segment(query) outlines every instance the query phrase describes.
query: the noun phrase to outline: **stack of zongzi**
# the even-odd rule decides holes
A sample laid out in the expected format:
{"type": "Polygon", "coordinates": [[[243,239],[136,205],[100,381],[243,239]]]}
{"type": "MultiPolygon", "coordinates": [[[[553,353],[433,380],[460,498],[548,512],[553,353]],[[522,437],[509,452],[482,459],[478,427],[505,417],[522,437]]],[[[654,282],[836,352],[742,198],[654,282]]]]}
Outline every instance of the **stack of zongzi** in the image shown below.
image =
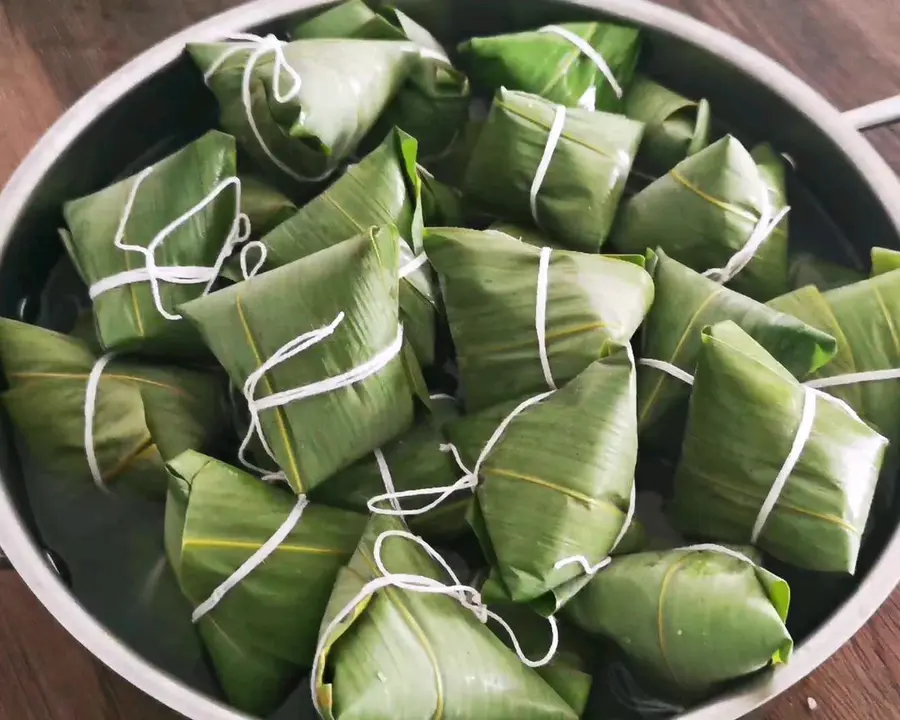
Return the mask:
{"type": "Polygon", "coordinates": [[[287,21],[288,38],[247,33],[188,45],[196,89],[219,109],[218,125],[164,158],[158,153],[63,207],[68,286],[55,277],[26,303],[36,325],[0,318],[0,360],[7,384],[1,398],[32,467],[46,471],[27,489],[64,499],[85,490],[71,524],[80,529],[85,508],[97,498],[92,535],[140,512],[139,528],[160,526],[145,544],[167,555],[175,600],[179,621],[149,631],[207,649],[204,669],[230,705],[261,718],[302,697],[330,720],[538,720],[613,717],[608,698],[646,715],[671,715],[754,673],[786,662],[819,588],[823,605],[870,559],[897,516],[893,493],[900,458],[900,251],[876,248],[870,278],[804,246],[806,215],[788,220],[791,160],[760,138],[723,134],[707,100],[659,84],[639,29],[608,22],[562,22],[491,36],[432,35],[417,3],[407,12],[370,0],[347,0],[287,21]],[[789,622],[790,589],[783,577],[802,588],[789,622]]]}

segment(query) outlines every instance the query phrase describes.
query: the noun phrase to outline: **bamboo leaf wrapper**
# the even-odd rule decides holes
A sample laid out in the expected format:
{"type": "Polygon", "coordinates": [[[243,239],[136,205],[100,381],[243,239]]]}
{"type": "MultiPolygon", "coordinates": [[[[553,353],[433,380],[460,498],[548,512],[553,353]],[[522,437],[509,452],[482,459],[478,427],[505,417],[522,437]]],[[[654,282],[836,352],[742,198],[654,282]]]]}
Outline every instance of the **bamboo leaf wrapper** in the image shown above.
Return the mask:
{"type": "Polygon", "coordinates": [[[788,583],[754,563],[710,546],[643,553],[615,558],[565,607],[564,615],[584,630],[610,638],[618,644],[636,667],[675,697],[709,692],[715,685],[788,660],[794,645],[785,625],[790,599],[788,583]]]}
{"type": "MultiPolygon", "coordinates": [[[[493,406],[500,402],[550,388],[541,362],[540,341],[536,327],[541,251],[502,232],[441,228],[428,230],[425,241],[426,252],[440,280],[443,301],[456,348],[465,406],[471,412],[493,406]]],[[[547,270],[546,316],[544,342],[550,375],[559,388],[593,363],[628,342],[642,321],[653,300],[653,284],[639,257],[631,261],[562,250],[550,253],[547,270]]]]}
{"type": "MultiPolygon", "coordinates": [[[[421,186],[416,166],[417,146],[416,140],[400,130],[393,130],[379,147],[349,170],[330,187],[261,239],[267,251],[264,269],[279,267],[360,234],[375,226],[395,225],[402,239],[401,268],[413,262],[422,248],[422,229],[421,186]]],[[[400,281],[400,303],[407,335],[423,365],[428,366],[434,361],[436,308],[437,301],[428,264],[409,271],[400,281]]]]}
{"type": "MultiPolygon", "coordinates": [[[[771,305],[833,335],[838,340],[838,351],[833,361],[818,370],[810,379],[818,381],[849,374],[900,368],[900,341],[896,330],[900,325],[900,271],[889,271],[884,274],[822,293],[810,286],[772,301],[771,305]]],[[[900,379],[886,379],[881,381],[859,382],[822,388],[825,392],[846,402],[892,443],[890,454],[894,455],[900,442],[900,379]]],[[[894,491],[895,479],[886,475],[882,481],[881,505],[890,507],[894,491]]]]}
{"type": "Polygon", "coordinates": [[[711,113],[709,103],[704,99],[695,102],[674,92],[644,76],[637,76],[625,95],[623,111],[626,116],[645,124],[645,131],[635,162],[635,174],[643,174],[651,181],[667,173],[680,162],[708,146],[710,137],[711,113]]]}
{"type": "MultiPolygon", "coordinates": [[[[382,461],[373,454],[337,474],[321,485],[312,495],[313,500],[359,512],[369,513],[368,501],[391,490],[386,486],[381,467],[382,462],[390,477],[390,485],[398,492],[426,488],[451,486],[458,479],[459,471],[449,454],[440,449],[445,442],[444,427],[451,417],[439,418],[436,414],[425,418],[410,430],[381,449],[382,461]]],[[[471,495],[452,497],[429,512],[406,518],[412,530],[425,536],[449,539],[460,535],[467,530],[466,513],[471,502],[471,495]]],[[[459,415],[454,409],[452,416],[459,415]]]]}
{"type": "Polygon", "coordinates": [[[287,43],[262,38],[256,41],[236,43],[188,44],[188,52],[206,79],[219,104],[221,126],[233,135],[258,166],[267,169],[270,178],[293,184],[323,179],[351,154],[371,129],[407,78],[418,56],[414,44],[398,42],[345,39],[304,40],[287,43]]]}
{"type": "Polygon", "coordinates": [[[348,0],[300,24],[289,33],[293,39],[346,38],[410,41],[419,48],[419,57],[414,63],[408,81],[401,87],[392,103],[387,107],[370,135],[377,143],[392,126],[398,126],[419,140],[423,158],[440,155],[450,147],[460,132],[468,112],[470,90],[467,77],[454,68],[441,44],[423,27],[395,7],[381,7],[377,13],[360,0],[348,0]]]}
{"type": "MultiPolygon", "coordinates": [[[[123,359],[113,359],[100,374],[92,416],[93,446],[99,473],[99,483],[110,489],[122,489],[155,499],[165,498],[166,480],[164,462],[189,449],[213,451],[222,439],[226,425],[223,379],[213,374],[165,366],[150,366],[123,359]]],[[[52,472],[89,483],[93,478],[85,442],[85,411],[87,382],[98,357],[85,344],[74,338],[9,319],[0,319],[0,359],[9,388],[2,394],[2,402],[34,460],[52,472]]]]}
{"type": "Polygon", "coordinates": [[[468,467],[479,476],[470,521],[493,570],[492,576],[498,595],[519,602],[536,602],[541,609],[552,595],[551,610],[566,600],[586,580],[584,568],[577,562],[556,566],[561,561],[580,556],[591,566],[607,558],[620,539],[630,518],[637,450],[635,370],[626,351],[622,351],[594,363],[563,388],[515,416],[502,433],[499,441],[483,456],[490,437],[519,404],[517,400],[465,418],[449,426],[447,432],[468,467]]]}
{"type": "Polygon", "coordinates": [[[643,133],[643,125],[622,116],[576,108],[566,109],[534,95],[501,89],[495,97],[487,122],[480,133],[465,175],[463,191],[487,210],[502,218],[520,223],[534,223],[555,240],[573,249],[597,253],[607,238],[643,133]],[[550,147],[552,151],[545,175],[535,190],[542,160],[550,147]],[[563,119],[558,141],[554,144],[554,127],[559,128],[559,118],[563,119]]]}
{"type": "MultiPolygon", "coordinates": [[[[455,598],[387,587],[357,601],[358,593],[372,580],[381,576],[372,549],[381,532],[402,530],[401,521],[373,516],[349,565],[340,571],[319,636],[324,658],[312,685],[324,718],[334,720],[342,718],[412,720],[439,715],[446,720],[506,720],[515,716],[537,720],[573,720],[578,716],[535,671],[525,666],[493,632],[455,598]],[[330,623],[352,600],[357,600],[350,614],[329,634],[324,634],[330,623]]],[[[422,576],[442,582],[452,582],[422,548],[402,537],[388,537],[382,545],[383,564],[390,572],[422,576]]]]}
{"type": "MultiPolygon", "coordinates": [[[[271,368],[259,381],[255,402],[348,373],[391,349],[400,335],[398,296],[399,243],[395,229],[369,232],[183,306],[183,312],[198,328],[236,386],[242,388],[249,377],[301,336],[334,323],[331,335],[271,368]]],[[[401,350],[375,373],[352,384],[260,411],[261,431],[292,488],[301,494],[409,428],[413,418],[413,394],[419,389],[420,371],[412,354],[401,350]]]]}
{"type": "Polygon", "coordinates": [[[681,532],[727,542],[750,542],[779,559],[805,569],[853,574],[888,441],[854,415],[848,407],[799,384],[792,375],[734,323],[724,322],[706,329],[694,379],[684,445],[676,474],[671,512],[681,532]],[[798,455],[795,440],[803,435],[798,455]]]}
{"type": "MultiPolygon", "coordinates": [[[[226,696],[233,705],[246,712],[265,715],[280,706],[312,664],[319,628],[336,575],[352,554],[367,522],[365,516],[313,504],[305,507],[301,520],[272,554],[224,596],[218,604],[199,620],[198,627],[226,696]]],[[[165,538],[168,557],[185,596],[196,608],[276,532],[297,502],[292,493],[266,484],[251,475],[199,453],[188,452],[169,462],[170,487],[167,505],[165,538]]]]}
{"type": "MultiPolygon", "coordinates": [[[[649,263],[655,286],[656,298],[642,331],[641,357],[667,362],[692,375],[702,344],[702,328],[727,320],[733,321],[758,342],[795,376],[802,379],[826,365],[838,351],[838,341],[827,332],[819,322],[804,323],[804,318],[783,307],[781,312],[718,284],[671,258],[659,249],[649,263]]],[[[670,453],[676,453],[681,441],[690,389],[680,381],[654,367],[640,366],[638,373],[638,418],[642,440],[670,453]]]]}
{"type": "MultiPolygon", "coordinates": [[[[659,247],[673,258],[699,272],[725,268],[729,260],[744,247],[766,219],[773,221],[784,207],[784,177],[783,160],[763,145],[749,153],[734,137],[727,136],[681,162],[626,203],[617,224],[612,242],[620,252],[639,253],[659,247]]],[[[789,273],[787,223],[782,219],[752,256],[748,263],[729,283],[730,288],[761,301],[767,301],[788,291],[789,273]]]]}
{"type": "Polygon", "coordinates": [[[152,284],[149,276],[101,292],[93,298],[94,315],[99,338],[106,349],[117,351],[140,351],[159,355],[196,356],[203,350],[203,343],[189,323],[163,315],[154,299],[154,285],[158,284],[162,310],[175,316],[177,306],[203,294],[221,266],[222,256],[236,240],[238,182],[222,188],[220,184],[235,177],[235,143],[232,137],[213,130],[186,147],[133,176],[93,194],[66,203],[63,211],[69,231],[60,233],[70,256],[87,286],[96,286],[123,273],[149,268],[152,261],[144,254],[155,239],[159,244],[151,251],[157,277],[161,268],[181,266],[210,268],[209,278],[189,285],[162,280],[152,284]],[[180,223],[170,226],[203,202],[204,206],[180,223]]]}
{"type": "MultiPolygon", "coordinates": [[[[542,29],[512,34],[473,38],[460,45],[464,66],[475,84],[491,91],[504,87],[534,94],[568,107],[580,107],[588,110],[621,111],[622,101],[606,75],[592,58],[570,39],[557,32],[542,29]]],[[[619,90],[627,88],[632,79],[641,49],[641,35],[637,29],[608,23],[568,23],[554,26],[577,37],[598,54],[615,80],[619,90]]]]}

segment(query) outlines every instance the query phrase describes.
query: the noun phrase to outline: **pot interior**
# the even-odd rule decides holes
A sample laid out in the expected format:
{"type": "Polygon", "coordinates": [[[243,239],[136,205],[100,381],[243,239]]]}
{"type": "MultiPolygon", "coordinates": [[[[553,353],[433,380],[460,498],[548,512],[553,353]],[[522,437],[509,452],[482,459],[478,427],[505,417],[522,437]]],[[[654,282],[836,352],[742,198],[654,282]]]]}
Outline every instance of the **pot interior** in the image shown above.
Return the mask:
{"type": "MultiPolygon", "coordinates": [[[[0,468],[20,514],[39,544],[52,549],[67,571],[75,598],[114,634],[151,662],[204,693],[220,696],[189,619],[190,611],[174,583],[162,547],[163,507],[113,494],[100,494],[94,487],[37,472],[28,456],[18,450],[8,423],[2,429],[0,468]]],[[[157,74],[141,81],[113,108],[95,118],[89,128],[59,154],[45,178],[33,189],[29,205],[2,246],[0,312],[65,332],[75,318],[73,297],[83,297],[84,289],[63,253],[56,229],[62,226],[62,202],[90,193],[157,160],[215,126],[216,104],[189,60],[184,56],[157,74]]],[[[660,32],[648,31],[644,71],[687,96],[707,97],[720,124],[748,142],[765,140],[792,157],[797,167],[789,189],[793,243],[827,258],[864,270],[871,245],[898,246],[896,228],[854,164],[816,124],[771,89],[705,50],[660,32]]],[[[397,3],[451,46],[462,37],[535,27],[550,22],[598,18],[598,12],[562,3],[523,0],[445,0],[411,0],[397,3]]],[[[791,629],[798,642],[811,633],[857,588],[895,530],[895,508],[881,517],[864,549],[857,577],[822,581],[782,566],[776,568],[793,586],[791,629]]],[[[304,687],[276,717],[312,717],[304,687]]],[[[286,25],[284,18],[256,31],[281,31],[286,25]]]]}

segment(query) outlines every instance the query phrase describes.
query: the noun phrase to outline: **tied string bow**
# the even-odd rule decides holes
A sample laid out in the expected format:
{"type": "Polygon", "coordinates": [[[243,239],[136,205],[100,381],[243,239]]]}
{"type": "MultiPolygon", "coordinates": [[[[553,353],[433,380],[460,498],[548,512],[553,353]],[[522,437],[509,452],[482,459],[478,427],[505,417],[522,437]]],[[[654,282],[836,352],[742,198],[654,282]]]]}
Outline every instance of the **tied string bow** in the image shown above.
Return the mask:
{"type": "Polygon", "coordinates": [[[376,538],[373,549],[374,561],[381,575],[368,582],[359,592],[329,623],[321,634],[313,663],[310,682],[312,699],[317,710],[321,713],[316,685],[323,672],[322,666],[327,645],[333,633],[368,598],[385,588],[390,587],[409,592],[446,596],[455,600],[463,607],[471,612],[482,623],[493,621],[500,625],[506,632],[520,661],[530,668],[539,668],[549,663],[556,654],[559,641],[557,620],[552,616],[547,618],[551,631],[550,647],[545,655],[538,660],[532,660],[525,656],[516,634],[507,622],[483,603],[480,593],[474,588],[463,583],[443,557],[422,538],[402,530],[389,530],[383,532],[376,538]],[[385,565],[382,555],[385,540],[392,537],[404,539],[415,543],[434,561],[440,566],[449,579],[448,584],[423,575],[390,572],[385,565]]]}
{"type": "Polygon", "coordinates": [[[225,262],[237,246],[249,238],[251,231],[249,219],[241,210],[241,183],[238,177],[230,177],[221,181],[201,200],[158,232],[145,247],[125,242],[126,229],[141,185],[154,172],[154,166],[149,166],[136,176],[131,186],[114,239],[114,246],[122,251],[137,253],[144,256],[145,267],[117,273],[95,283],[88,289],[91,301],[112,290],[136,283],[149,282],[157,311],[164,319],[175,321],[183,319],[181,315],[169,312],[163,305],[160,282],[189,285],[205,284],[202,295],[209,293],[225,262]],[[171,235],[208,207],[229,187],[234,187],[235,216],[228,235],[213,266],[159,266],[156,262],[156,252],[171,235]]]}
{"type": "Polygon", "coordinates": [[[285,104],[294,100],[299,96],[302,86],[302,79],[296,69],[287,61],[283,49],[286,43],[271,34],[264,36],[248,33],[237,33],[227,37],[231,42],[229,47],[210,65],[204,75],[204,80],[207,84],[230,58],[244,52],[248,52],[243,71],[241,86],[241,96],[248,124],[260,148],[271,161],[284,173],[301,183],[319,182],[330,176],[334,169],[325,172],[318,176],[303,176],[277,157],[268,146],[259,129],[253,114],[253,102],[251,90],[254,69],[264,56],[272,53],[274,60],[271,99],[280,104],[285,104]],[[290,87],[284,90],[281,85],[283,74],[287,75],[291,82],[290,87]]]}

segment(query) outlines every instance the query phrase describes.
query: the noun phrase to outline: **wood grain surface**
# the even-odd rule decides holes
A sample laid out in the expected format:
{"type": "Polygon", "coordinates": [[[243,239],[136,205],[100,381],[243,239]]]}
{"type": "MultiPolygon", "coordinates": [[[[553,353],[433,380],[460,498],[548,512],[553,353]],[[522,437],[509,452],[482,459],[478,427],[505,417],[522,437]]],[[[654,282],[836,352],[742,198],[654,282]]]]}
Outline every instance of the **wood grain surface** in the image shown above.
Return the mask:
{"type": "MultiPolygon", "coordinates": [[[[1,185],[44,130],[92,85],[145,48],[174,31],[236,4],[239,0],[0,0],[0,181],[1,185]]],[[[663,4],[689,13],[736,36],[778,60],[844,110],[900,91],[900,1],[888,0],[663,0],[663,4]]],[[[103,667],[63,631],[11,572],[0,573],[0,720],[163,720],[177,717],[103,667]]],[[[850,643],[816,673],[766,709],[765,720],[791,720],[809,717],[825,720],[887,720],[900,718],[900,590],[850,643]]],[[[900,135],[889,128],[872,133],[871,140],[900,172],[900,135]]]]}

